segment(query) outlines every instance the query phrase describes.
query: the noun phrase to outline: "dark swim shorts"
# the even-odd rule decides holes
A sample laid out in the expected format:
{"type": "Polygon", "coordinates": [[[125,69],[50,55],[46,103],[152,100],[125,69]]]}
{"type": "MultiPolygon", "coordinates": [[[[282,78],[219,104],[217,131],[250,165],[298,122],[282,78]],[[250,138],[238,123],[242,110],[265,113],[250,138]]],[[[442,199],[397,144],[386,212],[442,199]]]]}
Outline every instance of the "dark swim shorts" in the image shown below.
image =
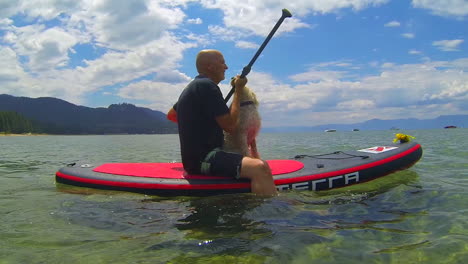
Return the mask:
{"type": "Polygon", "coordinates": [[[201,165],[201,170],[202,174],[216,176],[224,176],[239,179],[241,170],[242,164],[243,155],[236,153],[231,152],[227,152],[217,148],[212,151],[208,153],[201,165]]]}

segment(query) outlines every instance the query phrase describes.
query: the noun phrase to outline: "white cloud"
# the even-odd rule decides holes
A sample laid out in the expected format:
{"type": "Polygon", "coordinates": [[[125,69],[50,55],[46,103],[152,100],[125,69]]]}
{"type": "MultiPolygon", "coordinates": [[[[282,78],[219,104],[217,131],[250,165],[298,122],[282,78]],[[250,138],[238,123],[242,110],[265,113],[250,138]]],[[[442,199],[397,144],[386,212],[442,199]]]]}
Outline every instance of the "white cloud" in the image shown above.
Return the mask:
{"type": "Polygon", "coordinates": [[[366,99],[352,99],[354,100],[345,101],[338,103],[337,104],[337,109],[341,109],[345,110],[354,109],[358,110],[367,109],[373,109],[376,107],[376,103],[374,101],[366,99]]]}
{"type": "Polygon", "coordinates": [[[435,41],[431,44],[434,46],[443,51],[456,51],[460,50],[457,48],[465,41],[461,39],[455,39],[453,40],[445,40],[435,41]]]}
{"type": "MultiPolygon", "coordinates": [[[[165,0],[158,1],[136,0],[132,1],[122,0],[77,1],[69,0],[20,0],[1,3],[0,14],[3,18],[0,23],[1,27],[4,32],[3,39],[15,54],[9,57],[15,60],[16,78],[12,72],[1,76],[21,80],[21,89],[23,95],[31,95],[58,96],[64,98],[72,98],[74,102],[79,101],[84,94],[98,90],[103,87],[131,81],[154,73],[156,78],[165,81],[176,81],[186,79],[185,75],[176,70],[185,50],[196,45],[209,45],[213,43],[211,37],[189,33],[182,36],[192,43],[183,44],[175,35],[167,32],[176,29],[185,21],[189,23],[203,23],[201,18],[187,19],[183,10],[191,0],[165,0]],[[105,47],[104,52],[96,58],[90,58],[80,63],[75,69],[65,68],[70,62],[69,55],[76,52],[76,44],[105,47]],[[20,14],[36,24],[15,27],[9,17],[20,14]]],[[[209,8],[219,8],[224,14],[224,26],[209,26],[209,31],[218,39],[235,41],[238,48],[257,48],[258,44],[248,42],[242,39],[254,35],[267,35],[280,15],[277,6],[289,8],[295,17],[287,19],[276,35],[303,27],[312,27],[300,21],[300,17],[308,13],[327,13],[346,8],[357,10],[382,4],[387,0],[356,0],[352,2],[334,1],[319,2],[281,1],[276,5],[265,5],[260,1],[255,1],[245,6],[231,1],[221,0],[219,1],[200,1],[202,5],[209,8]]],[[[2,83],[1,90],[18,89],[17,85],[2,83]]]]}
{"type": "MultiPolygon", "coordinates": [[[[20,1],[0,11],[1,15],[12,16],[19,13],[28,19],[24,26],[14,26],[11,19],[1,19],[0,29],[3,30],[2,61],[8,61],[8,68],[0,70],[0,93],[8,93],[26,96],[53,96],[79,103],[85,95],[108,86],[125,83],[153,74],[159,79],[169,81],[186,80],[186,76],[176,70],[185,50],[195,46],[196,42],[183,43],[179,38],[169,32],[183,22],[185,15],[175,1],[155,1],[137,0],[133,1],[113,0],[88,1],[56,0],[52,1],[38,0],[20,1]],[[106,47],[100,57],[90,57],[78,64],[76,68],[67,67],[70,62],[70,54],[76,53],[76,44],[85,44],[91,47],[101,46],[106,47]]],[[[189,1],[177,1],[183,6],[189,1]]]]}
{"type": "Polygon", "coordinates": [[[80,102],[81,92],[85,87],[77,81],[80,78],[75,74],[68,76],[62,72],[57,72],[53,70],[49,72],[43,72],[35,74],[24,71],[23,66],[20,62],[19,58],[14,50],[8,47],[4,47],[0,46],[0,94],[2,93],[33,97],[46,96],[54,96],[76,102],[80,102]]]}
{"type": "Polygon", "coordinates": [[[204,21],[200,18],[197,18],[193,19],[189,19],[186,21],[190,24],[202,24],[203,22],[204,21]]]}
{"type": "Polygon", "coordinates": [[[68,52],[80,40],[73,35],[58,27],[48,28],[38,25],[29,25],[31,26],[18,27],[11,27],[11,31],[6,34],[5,40],[13,45],[19,56],[29,56],[28,69],[35,71],[39,71],[48,70],[52,68],[62,67],[66,65],[68,61],[68,52]]]}
{"type": "Polygon", "coordinates": [[[415,34],[411,33],[403,33],[402,35],[404,38],[411,39],[415,38],[415,34]]]}
{"type": "Polygon", "coordinates": [[[352,0],[354,1],[342,0],[312,1],[304,0],[295,1],[283,0],[274,1],[274,3],[266,4],[265,1],[248,1],[248,4],[239,4],[239,2],[228,0],[201,0],[203,5],[208,8],[216,8],[221,9],[225,12],[227,16],[238,14],[247,17],[251,17],[253,14],[258,15],[269,9],[278,9],[275,7],[283,7],[288,9],[293,15],[304,16],[310,13],[322,13],[322,14],[335,12],[341,9],[349,8],[355,10],[361,10],[368,7],[377,6],[387,3],[389,0],[352,0]]]}
{"type": "Polygon", "coordinates": [[[389,68],[394,68],[395,66],[395,64],[393,63],[385,62],[387,63],[384,63],[380,66],[384,69],[389,68]]]}
{"type": "Polygon", "coordinates": [[[181,43],[173,36],[169,34],[165,34],[161,39],[151,42],[132,51],[118,52],[117,51],[109,52],[96,60],[88,61],[86,67],[78,67],[77,70],[82,72],[82,79],[91,84],[96,88],[133,80],[155,72],[166,71],[176,68],[178,61],[182,59],[182,52],[187,48],[191,47],[190,45],[181,43]]]}
{"type": "Polygon", "coordinates": [[[356,70],[360,70],[360,66],[347,61],[331,61],[329,62],[325,62],[312,65],[306,72],[295,74],[289,77],[292,80],[296,82],[314,82],[325,81],[338,80],[354,76],[349,72],[356,70]]]}
{"type": "Polygon", "coordinates": [[[296,82],[309,82],[322,81],[340,79],[345,75],[345,72],[339,71],[334,71],[316,70],[312,68],[309,71],[291,76],[290,75],[290,79],[296,82]]]}
{"type": "Polygon", "coordinates": [[[251,34],[253,33],[248,33],[247,31],[228,28],[217,25],[209,25],[208,28],[209,33],[215,37],[225,41],[233,41],[253,35],[251,34]]]}
{"type": "Polygon", "coordinates": [[[430,94],[426,95],[424,99],[429,100],[452,100],[452,98],[458,98],[462,100],[468,100],[468,82],[466,81],[457,80],[449,81],[451,80],[446,80],[441,83],[444,87],[445,88],[438,93],[430,94]]]}
{"type": "Polygon", "coordinates": [[[157,72],[156,76],[155,81],[161,82],[172,83],[188,83],[191,79],[190,77],[185,74],[175,70],[167,69],[169,70],[162,69],[157,72]]]}
{"type": "Polygon", "coordinates": [[[297,1],[281,0],[277,1],[273,4],[268,5],[263,1],[251,1],[247,4],[239,4],[238,2],[229,0],[202,0],[201,3],[207,8],[219,9],[223,11],[224,15],[224,23],[227,28],[235,28],[262,36],[267,36],[275,23],[281,15],[280,11],[278,7],[282,7],[286,8],[292,13],[293,17],[285,19],[283,24],[278,30],[277,34],[280,35],[285,32],[291,32],[300,28],[312,28],[313,26],[303,22],[300,18],[311,13],[319,13],[324,14],[336,12],[342,9],[349,8],[355,10],[361,10],[368,7],[382,5],[388,2],[388,0],[358,0],[348,1],[338,0],[316,1],[297,1]]]}
{"type": "MultiPolygon", "coordinates": [[[[381,70],[378,74],[362,77],[354,81],[347,81],[339,80],[339,76],[326,80],[322,79],[316,82],[303,83],[295,85],[288,85],[276,80],[268,74],[253,72],[249,78],[249,87],[254,89],[260,101],[264,126],[293,125],[307,124],[311,125],[328,124],[331,117],[335,122],[351,123],[373,118],[392,119],[406,117],[406,113],[410,110],[413,117],[423,119],[436,117],[441,114],[441,109],[461,112],[468,99],[468,59],[458,59],[460,60],[430,62],[418,64],[403,64],[387,63],[381,66],[381,70]],[[287,123],[282,123],[287,119],[287,123]]],[[[302,75],[298,73],[295,78],[302,75]]],[[[311,72],[305,72],[305,76],[311,72]]]]}
{"type": "Polygon", "coordinates": [[[170,8],[162,6],[159,2],[147,2],[143,0],[128,1],[126,0],[102,0],[98,2],[90,2],[79,11],[72,14],[70,20],[74,25],[81,26],[91,33],[99,44],[105,47],[122,50],[130,50],[140,45],[144,45],[153,40],[160,38],[165,31],[170,29],[174,29],[183,22],[185,15],[180,8],[170,8]]]}
{"type": "Polygon", "coordinates": [[[17,13],[19,9],[18,3],[16,3],[13,1],[1,1],[0,4],[0,18],[9,17],[17,13]]]}
{"type": "Polygon", "coordinates": [[[8,18],[2,18],[4,19],[0,19],[0,29],[4,29],[3,28],[8,26],[12,24],[13,24],[13,20],[12,20],[8,18]]]}
{"type": "Polygon", "coordinates": [[[26,17],[31,20],[36,18],[40,20],[40,21],[49,20],[56,18],[62,14],[67,13],[73,12],[79,9],[83,2],[87,1],[61,0],[17,0],[15,1],[2,1],[0,4],[0,17],[10,17],[18,13],[20,13],[26,17]]]}
{"type": "MultiPolygon", "coordinates": [[[[153,73],[158,72],[158,78],[167,80],[178,81],[185,78],[183,74],[174,73],[174,69],[178,66],[177,62],[181,59],[183,51],[191,46],[180,42],[175,38],[168,34],[158,41],[154,41],[131,52],[118,52],[116,51],[108,52],[99,58],[94,60],[86,61],[86,65],[77,67],[74,69],[50,69],[47,71],[27,73],[22,70],[22,66],[17,62],[14,64],[10,64],[9,68],[16,64],[17,65],[15,74],[9,74],[10,78],[18,77],[20,82],[7,82],[1,78],[2,85],[0,88],[0,93],[9,93],[13,91],[17,94],[34,97],[39,96],[53,96],[65,99],[75,103],[81,103],[83,96],[89,93],[103,88],[103,87],[131,81],[153,73]]],[[[12,60],[12,54],[8,61],[12,60]]]]}
{"type": "Polygon", "coordinates": [[[9,47],[4,47],[0,46],[0,83],[7,84],[5,83],[10,83],[10,85],[18,81],[20,75],[24,73],[18,62],[18,59],[15,52],[9,47]]]}
{"type": "Polygon", "coordinates": [[[145,81],[136,82],[122,88],[118,91],[118,95],[123,98],[137,100],[151,101],[152,103],[146,106],[153,109],[157,109],[164,112],[171,108],[176,101],[180,94],[187,84],[187,81],[178,83],[172,83],[152,81],[144,80],[145,81]]]}
{"type": "Polygon", "coordinates": [[[235,46],[239,48],[248,49],[256,49],[260,46],[257,44],[252,42],[244,41],[236,41],[235,46]]]}
{"type": "Polygon", "coordinates": [[[448,1],[434,0],[413,0],[412,5],[417,8],[422,8],[431,10],[434,14],[442,16],[459,18],[463,18],[468,16],[468,2],[465,0],[452,0],[448,1]]]}
{"type": "Polygon", "coordinates": [[[188,40],[198,44],[199,46],[206,47],[213,44],[214,42],[214,40],[207,34],[198,34],[190,33],[184,36],[188,40]]]}
{"type": "Polygon", "coordinates": [[[413,55],[417,55],[422,54],[422,52],[417,50],[411,49],[413,50],[409,50],[408,53],[409,54],[413,55]]]}
{"type": "Polygon", "coordinates": [[[383,26],[388,27],[398,27],[400,26],[400,22],[396,21],[392,21],[387,23],[383,26]]]}

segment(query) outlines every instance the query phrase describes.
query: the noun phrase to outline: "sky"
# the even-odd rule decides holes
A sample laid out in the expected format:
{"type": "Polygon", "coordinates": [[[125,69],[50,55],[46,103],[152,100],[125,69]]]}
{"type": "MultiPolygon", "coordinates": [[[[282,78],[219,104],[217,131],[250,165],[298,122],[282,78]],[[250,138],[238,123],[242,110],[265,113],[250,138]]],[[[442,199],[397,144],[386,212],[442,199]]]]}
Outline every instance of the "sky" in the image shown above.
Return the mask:
{"type": "Polygon", "coordinates": [[[222,52],[229,68],[226,72],[226,80],[219,85],[225,96],[229,91],[229,79],[242,72],[281,16],[282,9],[287,8],[294,16],[285,20],[253,66],[248,78],[248,86],[254,90],[259,100],[263,127],[305,126],[357,123],[372,119],[392,119],[407,118],[430,119],[441,115],[468,114],[468,0],[173,0],[0,0],[0,94],[33,97],[56,97],[78,105],[93,107],[101,107],[124,102],[165,112],[176,102],[182,90],[197,74],[195,67],[195,56],[201,49],[216,49],[222,52]]]}

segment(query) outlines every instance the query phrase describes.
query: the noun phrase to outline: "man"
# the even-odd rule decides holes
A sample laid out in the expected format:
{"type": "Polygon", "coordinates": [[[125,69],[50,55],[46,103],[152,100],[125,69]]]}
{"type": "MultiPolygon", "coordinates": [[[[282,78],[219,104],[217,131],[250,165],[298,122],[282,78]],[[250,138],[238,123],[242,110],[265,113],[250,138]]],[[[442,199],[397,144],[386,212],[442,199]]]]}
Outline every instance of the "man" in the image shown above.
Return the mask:
{"type": "Polygon", "coordinates": [[[185,88],[174,107],[170,109],[167,115],[168,119],[178,123],[181,151],[184,168],[189,174],[201,174],[251,179],[251,192],[262,195],[273,195],[277,193],[269,166],[265,161],[249,157],[245,157],[239,154],[221,151],[224,139],[223,130],[227,132],[233,132],[237,126],[239,113],[239,92],[247,84],[247,79],[237,76],[234,82],[236,88],[231,107],[227,107],[218,85],[225,77],[225,70],[228,69],[222,53],[216,50],[201,50],[197,56],[196,65],[199,75],[185,88]]]}

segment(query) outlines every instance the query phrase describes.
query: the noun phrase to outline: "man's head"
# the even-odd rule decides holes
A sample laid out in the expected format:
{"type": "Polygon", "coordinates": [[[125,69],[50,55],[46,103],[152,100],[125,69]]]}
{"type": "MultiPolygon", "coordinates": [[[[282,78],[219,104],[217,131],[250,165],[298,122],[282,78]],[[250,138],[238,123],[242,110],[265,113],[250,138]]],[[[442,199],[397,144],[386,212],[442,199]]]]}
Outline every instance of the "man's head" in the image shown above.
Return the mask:
{"type": "Polygon", "coordinates": [[[218,84],[220,82],[225,79],[225,70],[228,69],[223,56],[222,53],[216,50],[203,50],[198,53],[196,60],[196,65],[198,73],[205,76],[209,78],[213,81],[218,84]]]}

